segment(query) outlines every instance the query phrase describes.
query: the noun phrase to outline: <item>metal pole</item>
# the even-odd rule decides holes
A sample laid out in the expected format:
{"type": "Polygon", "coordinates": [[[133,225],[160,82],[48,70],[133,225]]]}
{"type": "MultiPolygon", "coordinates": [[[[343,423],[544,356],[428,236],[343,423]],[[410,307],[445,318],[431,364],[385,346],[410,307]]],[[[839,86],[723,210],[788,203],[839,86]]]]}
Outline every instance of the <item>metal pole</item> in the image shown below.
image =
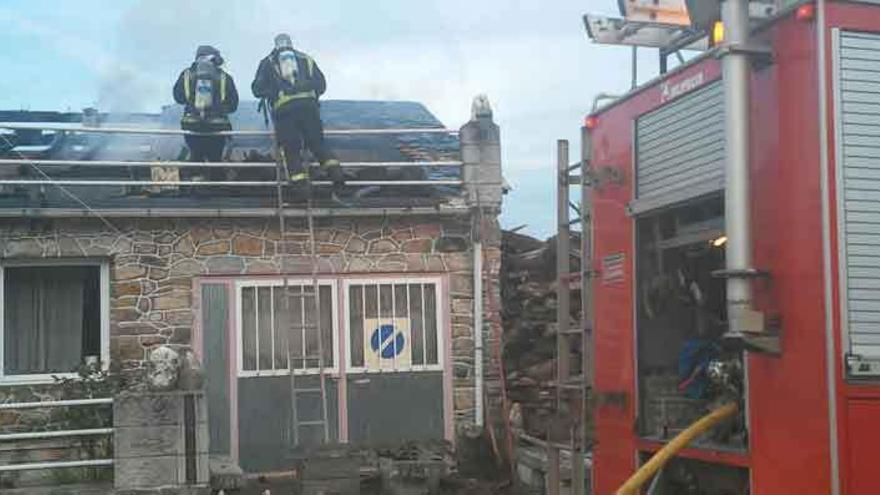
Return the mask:
{"type": "Polygon", "coordinates": [[[730,324],[728,336],[740,336],[749,329],[746,322],[752,310],[752,293],[750,279],[735,274],[751,269],[751,247],[749,189],[749,126],[750,122],[749,103],[750,63],[748,54],[741,50],[749,41],[749,0],[724,0],[722,4],[722,17],[726,32],[725,43],[728,48],[722,62],[725,105],[726,152],[725,177],[725,220],[728,240],[726,250],[728,320],[730,324]]]}
{"type": "MultiPolygon", "coordinates": [[[[193,162],[171,161],[132,161],[110,160],[53,160],[39,159],[35,160],[21,159],[0,159],[0,165],[72,166],[97,167],[126,167],[141,168],[164,167],[211,168],[250,168],[273,169],[277,166],[274,162],[193,162]]],[[[462,161],[413,161],[411,162],[344,162],[339,165],[345,168],[399,168],[422,167],[462,167],[462,161]]]]}
{"type": "MultiPolygon", "coordinates": [[[[41,130],[61,132],[72,132],[92,134],[117,134],[140,135],[175,136],[193,135],[228,136],[272,136],[274,131],[270,130],[244,130],[204,133],[173,129],[129,127],[124,126],[116,127],[88,127],[78,124],[48,123],[0,122],[0,128],[15,130],[41,130]]],[[[383,129],[328,129],[324,130],[324,135],[379,135],[412,134],[440,134],[457,135],[459,131],[445,128],[387,128],[383,129]]]]}
{"type": "Polygon", "coordinates": [[[95,399],[83,399],[69,400],[47,401],[26,402],[16,403],[6,403],[0,404],[0,411],[5,410],[13,410],[56,407],[85,406],[108,405],[113,404],[113,398],[97,398],[95,399]]]}
{"type": "Polygon", "coordinates": [[[547,458],[548,456],[547,467],[548,471],[546,475],[546,491],[547,495],[560,495],[561,481],[561,471],[560,466],[561,462],[560,449],[548,437],[547,448],[547,458]]]}
{"type": "MultiPolygon", "coordinates": [[[[570,273],[570,263],[569,259],[570,247],[569,196],[569,144],[567,140],[558,140],[557,145],[557,243],[556,254],[557,260],[556,273],[557,277],[556,350],[557,366],[556,381],[557,417],[561,416],[563,405],[564,382],[570,378],[570,355],[568,341],[570,310],[570,294],[568,288],[570,273]]],[[[559,428],[551,425],[548,432],[548,454],[547,495],[558,495],[560,491],[560,451],[549,443],[558,440],[552,436],[559,428]]]]}
{"type": "Polygon", "coordinates": [[[591,139],[590,130],[586,127],[582,127],[581,132],[582,137],[581,160],[582,170],[581,175],[583,179],[581,187],[581,216],[582,220],[581,247],[581,274],[582,290],[581,294],[582,314],[582,323],[584,334],[584,360],[585,382],[588,393],[593,389],[594,374],[593,345],[593,309],[592,286],[593,275],[592,242],[592,218],[591,189],[593,185],[589,179],[591,172],[591,139]]]}
{"type": "MultiPolygon", "coordinates": [[[[484,343],[483,334],[484,319],[483,314],[483,260],[482,225],[479,225],[476,232],[477,238],[474,244],[473,254],[474,312],[474,357],[475,363],[474,367],[475,385],[475,425],[481,428],[484,426],[484,391],[484,375],[483,347],[484,343]]],[[[481,224],[481,215],[477,214],[474,221],[481,224]]]]}
{"type": "Polygon", "coordinates": [[[64,468],[85,467],[111,466],[115,463],[113,459],[98,459],[94,460],[60,461],[46,462],[24,463],[20,464],[0,465],[0,472],[7,472],[33,470],[64,468]]]}
{"type": "Polygon", "coordinates": [[[585,493],[583,472],[584,456],[591,439],[592,431],[588,426],[592,423],[591,398],[594,388],[594,374],[592,284],[593,265],[592,254],[591,189],[592,185],[590,180],[591,142],[590,130],[586,127],[581,127],[581,172],[582,182],[580,187],[581,197],[581,302],[582,348],[582,368],[584,372],[584,380],[582,394],[580,426],[580,446],[578,459],[581,475],[579,482],[580,493],[585,493]]]}
{"type": "MultiPolygon", "coordinates": [[[[0,185],[16,185],[20,186],[35,185],[80,186],[180,186],[203,187],[275,187],[277,182],[263,181],[159,181],[117,180],[78,180],[72,179],[50,180],[19,180],[0,180],[0,185]]],[[[417,186],[421,185],[430,186],[442,185],[453,186],[462,185],[463,181],[459,180],[446,180],[424,181],[420,180],[380,181],[347,181],[345,184],[363,186],[417,186]]],[[[333,184],[329,181],[316,181],[311,184],[325,186],[333,184]]]]}
{"type": "MultiPolygon", "coordinates": [[[[133,216],[157,218],[178,217],[229,218],[242,218],[277,217],[278,211],[277,207],[252,208],[231,206],[226,208],[208,207],[184,208],[172,206],[155,208],[129,207],[100,208],[91,210],[83,208],[56,208],[46,207],[32,208],[24,207],[0,208],[0,218],[38,217],[51,218],[86,217],[97,214],[103,217],[128,218],[133,216]]],[[[437,207],[430,206],[418,207],[387,207],[313,208],[313,215],[317,217],[344,217],[423,216],[427,215],[442,216],[467,216],[469,209],[462,207],[441,205],[437,207]]],[[[285,208],[284,215],[289,218],[303,218],[307,215],[303,208],[285,208]]]]}
{"type": "Polygon", "coordinates": [[[556,257],[557,255],[557,310],[556,314],[557,344],[557,409],[562,410],[563,382],[569,378],[570,370],[570,359],[568,341],[568,337],[570,313],[570,294],[568,288],[570,273],[570,260],[569,188],[568,173],[569,161],[569,143],[565,140],[559,140],[557,144],[558,148],[557,179],[557,223],[558,227],[556,257]]]}
{"type": "Polygon", "coordinates": [[[100,436],[114,434],[114,428],[96,428],[94,429],[62,430],[54,431],[43,431],[18,433],[0,434],[0,442],[7,441],[14,441],[71,437],[100,436]]]}
{"type": "Polygon", "coordinates": [[[632,46],[631,51],[631,88],[636,88],[638,84],[638,46],[632,46]]]}
{"type": "Polygon", "coordinates": [[[829,86],[827,78],[828,57],[826,19],[827,1],[817,0],[817,20],[816,25],[818,62],[816,70],[819,83],[819,125],[821,196],[823,231],[823,265],[825,296],[825,322],[827,405],[829,425],[830,476],[831,480],[830,495],[839,495],[841,491],[841,479],[838,419],[837,368],[836,361],[838,357],[835,347],[835,337],[833,289],[831,234],[831,206],[829,194],[829,140],[828,135],[829,119],[829,86]]]}

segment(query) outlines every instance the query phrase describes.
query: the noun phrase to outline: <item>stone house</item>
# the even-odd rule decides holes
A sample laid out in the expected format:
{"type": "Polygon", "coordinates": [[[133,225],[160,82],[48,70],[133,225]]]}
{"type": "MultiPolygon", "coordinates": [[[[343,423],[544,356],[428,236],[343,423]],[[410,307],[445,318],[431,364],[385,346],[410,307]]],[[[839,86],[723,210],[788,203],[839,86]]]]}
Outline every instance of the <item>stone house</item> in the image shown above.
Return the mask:
{"type": "MultiPolygon", "coordinates": [[[[115,165],[113,161],[173,161],[182,146],[181,136],[113,135],[20,129],[4,135],[3,157],[22,162],[0,179],[0,313],[0,397],[49,384],[86,361],[111,364],[125,371],[143,367],[147,353],[161,343],[192,347],[205,369],[211,453],[235,458],[246,471],[268,471],[286,468],[291,452],[311,442],[309,434],[293,432],[291,389],[317,386],[317,327],[322,329],[331,441],[368,446],[392,445],[414,440],[454,441],[482,426],[484,389],[497,387],[497,364],[492,351],[498,330],[490,308],[501,306],[498,282],[502,187],[498,128],[484,107],[457,133],[329,135],[330,145],[350,168],[350,178],[372,188],[351,205],[318,199],[313,210],[320,315],[310,308],[313,263],[304,206],[295,202],[284,207],[285,233],[280,230],[276,191],[259,180],[272,180],[246,164],[270,153],[269,137],[234,136],[226,157],[243,168],[223,170],[225,186],[198,188],[148,185],[156,170],[115,165]],[[411,162],[425,166],[407,167],[389,163],[411,162]],[[483,274],[474,277],[475,261],[483,274]]],[[[419,104],[384,102],[328,102],[324,104],[325,123],[329,129],[441,127],[437,120],[419,104]]],[[[141,127],[174,126],[174,107],[157,115],[97,116],[104,127],[135,123],[141,127]]],[[[234,124],[237,130],[261,128],[256,111],[241,112],[234,124]]],[[[76,116],[39,115],[41,121],[77,121],[76,116]]],[[[1,120],[35,120],[6,112],[1,120]]]]}

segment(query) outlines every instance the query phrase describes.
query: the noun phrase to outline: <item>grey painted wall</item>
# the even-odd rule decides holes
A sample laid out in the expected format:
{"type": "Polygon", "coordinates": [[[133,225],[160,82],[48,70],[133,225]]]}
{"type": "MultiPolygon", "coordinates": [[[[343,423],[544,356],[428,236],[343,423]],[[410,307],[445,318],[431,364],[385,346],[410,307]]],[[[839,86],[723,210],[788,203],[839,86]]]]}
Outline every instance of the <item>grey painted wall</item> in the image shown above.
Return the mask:
{"type": "MultiPolygon", "coordinates": [[[[291,436],[292,417],[290,413],[292,405],[290,397],[291,383],[289,376],[238,378],[239,428],[239,442],[240,462],[241,468],[248,472],[292,469],[294,459],[302,456],[304,449],[318,444],[323,432],[318,428],[300,429],[305,440],[294,446],[291,436]]],[[[326,381],[327,391],[328,417],[331,443],[338,440],[338,401],[336,381],[327,377],[326,381]]],[[[297,406],[301,420],[315,420],[319,418],[319,394],[300,394],[297,406]]],[[[295,385],[298,389],[315,388],[319,386],[318,376],[296,376],[295,385]]]]}
{"type": "Polygon", "coordinates": [[[230,415],[228,381],[230,363],[228,361],[228,295],[226,286],[221,284],[203,285],[201,294],[202,306],[203,355],[206,382],[206,392],[209,422],[210,454],[230,455],[230,415]]]}
{"type": "Polygon", "coordinates": [[[418,372],[414,373],[388,373],[348,376],[349,441],[353,444],[368,444],[372,446],[391,445],[410,440],[444,439],[443,406],[443,372],[418,372]]]}

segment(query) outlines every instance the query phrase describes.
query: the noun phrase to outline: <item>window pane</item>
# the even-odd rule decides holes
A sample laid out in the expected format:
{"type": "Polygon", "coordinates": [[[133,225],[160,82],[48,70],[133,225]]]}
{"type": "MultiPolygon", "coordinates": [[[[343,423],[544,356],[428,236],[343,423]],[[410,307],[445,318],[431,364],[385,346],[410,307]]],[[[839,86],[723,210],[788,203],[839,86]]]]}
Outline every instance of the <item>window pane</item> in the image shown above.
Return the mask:
{"type": "Polygon", "coordinates": [[[100,267],[85,267],[86,275],[84,289],[83,312],[82,353],[83,357],[94,356],[97,360],[101,360],[101,308],[100,267]]]}
{"type": "Polygon", "coordinates": [[[319,364],[317,357],[319,353],[318,335],[319,329],[315,326],[318,324],[316,316],[316,299],[311,295],[315,293],[312,286],[306,286],[303,291],[305,295],[304,298],[305,303],[304,308],[305,319],[304,320],[305,348],[306,368],[317,368],[319,364]]]}
{"type": "Polygon", "coordinates": [[[365,286],[365,317],[369,319],[378,317],[378,299],[377,295],[378,289],[376,285],[365,286]]]}
{"type": "Polygon", "coordinates": [[[256,354],[256,312],[255,289],[252,287],[244,287],[242,290],[242,303],[241,301],[242,312],[241,316],[242,322],[242,341],[243,363],[243,370],[248,371],[253,371],[257,369],[256,354]]]}
{"type": "Polygon", "coordinates": [[[273,370],[273,348],[271,300],[271,287],[259,287],[257,290],[257,299],[258,315],[257,319],[258,331],[258,340],[259,370],[273,370]]]}
{"type": "Polygon", "coordinates": [[[396,364],[398,367],[409,368],[412,364],[412,340],[411,326],[408,317],[407,286],[404,284],[398,284],[392,286],[393,298],[393,315],[395,319],[395,326],[397,331],[403,332],[404,338],[402,341],[396,338],[393,341],[395,345],[402,343],[403,347],[396,349],[398,360],[396,364]]]}
{"type": "Polygon", "coordinates": [[[4,345],[5,373],[14,374],[71,372],[83,362],[83,356],[100,356],[100,306],[99,267],[88,267],[54,266],[50,267],[10,267],[5,269],[5,326],[4,345]]]}
{"type": "Polygon", "coordinates": [[[436,289],[434,284],[424,284],[425,323],[426,345],[426,358],[427,364],[438,364],[438,350],[437,327],[436,289]]]}
{"type": "Polygon", "coordinates": [[[302,360],[304,345],[304,334],[302,330],[304,323],[304,312],[305,300],[302,294],[302,288],[298,286],[290,288],[290,321],[291,321],[289,333],[291,340],[291,355],[294,357],[293,362],[293,369],[300,369],[304,368],[303,358],[302,360]]]}
{"type": "Polygon", "coordinates": [[[364,365],[364,330],[363,326],[364,310],[364,291],[363,286],[350,286],[349,291],[349,321],[351,362],[351,366],[356,367],[360,367],[364,365]]]}
{"type": "Polygon", "coordinates": [[[284,370],[288,369],[287,355],[288,351],[287,345],[290,329],[288,315],[290,311],[289,302],[285,297],[284,287],[273,287],[274,321],[274,335],[275,339],[274,360],[274,368],[277,370],[284,370]]]}
{"type": "Polygon", "coordinates": [[[259,359],[256,366],[260,370],[272,370],[272,329],[271,296],[269,287],[257,287],[257,355],[259,359]]]}
{"type": "Polygon", "coordinates": [[[320,296],[320,307],[321,315],[320,328],[324,357],[324,363],[325,367],[331,367],[334,365],[333,356],[333,313],[332,288],[329,286],[321,286],[319,290],[320,296]]]}
{"type": "Polygon", "coordinates": [[[394,296],[394,314],[396,318],[409,318],[409,313],[407,291],[407,284],[398,284],[393,286],[394,296]]]}
{"type": "MultiPolygon", "coordinates": [[[[379,305],[380,312],[378,326],[381,330],[384,325],[393,325],[393,293],[391,285],[381,285],[379,288],[379,305]]],[[[391,337],[388,341],[388,345],[392,347],[392,364],[396,353],[396,346],[397,338],[391,337]]]]}
{"type": "Polygon", "coordinates": [[[379,299],[380,307],[380,318],[383,323],[389,323],[392,317],[393,303],[393,294],[391,285],[381,285],[379,293],[380,293],[379,299]]]}
{"type": "Polygon", "coordinates": [[[413,364],[417,365],[421,365],[425,364],[424,357],[424,330],[423,322],[424,318],[423,311],[423,298],[421,284],[413,284],[409,286],[409,299],[410,309],[409,316],[411,321],[412,343],[412,354],[413,364]]]}

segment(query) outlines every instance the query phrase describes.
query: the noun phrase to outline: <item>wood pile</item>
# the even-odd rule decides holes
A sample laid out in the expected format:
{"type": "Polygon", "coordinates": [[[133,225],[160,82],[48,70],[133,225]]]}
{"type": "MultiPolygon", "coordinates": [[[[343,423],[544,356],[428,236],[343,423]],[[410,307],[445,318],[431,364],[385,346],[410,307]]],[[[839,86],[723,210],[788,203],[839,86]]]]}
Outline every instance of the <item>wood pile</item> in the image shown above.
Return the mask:
{"type": "MultiPolygon", "coordinates": [[[[557,417],[556,366],[556,238],[543,241],[519,233],[504,232],[502,240],[502,317],[504,332],[504,363],[507,374],[508,396],[511,402],[511,421],[514,428],[532,437],[546,438],[551,427],[565,427],[566,419],[557,417]]],[[[580,309],[580,290],[576,288],[571,293],[572,311],[571,328],[578,328],[576,319],[580,309]]],[[[578,259],[572,255],[570,265],[572,273],[579,270],[578,259]]],[[[571,245],[576,249],[580,242],[574,234],[571,245]]]]}

